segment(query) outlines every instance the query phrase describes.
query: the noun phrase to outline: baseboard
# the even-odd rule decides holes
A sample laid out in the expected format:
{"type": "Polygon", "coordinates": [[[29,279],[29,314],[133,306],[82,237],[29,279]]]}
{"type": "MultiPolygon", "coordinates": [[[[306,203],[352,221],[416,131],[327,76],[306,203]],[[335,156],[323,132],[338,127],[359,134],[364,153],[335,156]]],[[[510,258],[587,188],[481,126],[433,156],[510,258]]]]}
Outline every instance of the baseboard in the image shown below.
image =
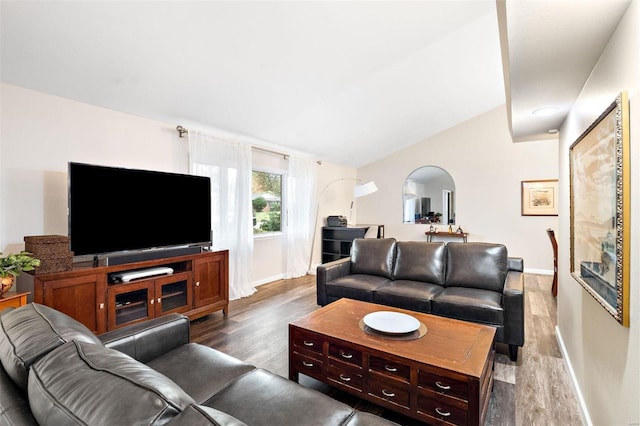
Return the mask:
{"type": "Polygon", "coordinates": [[[553,275],[553,270],[539,269],[528,268],[524,268],[524,272],[526,273],[544,275],[553,275]]]}
{"type": "Polygon", "coordinates": [[[573,368],[567,352],[558,326],[556,326],[555,329],[556,338],[558,342],[560,350],[562,354],[566,364],[568,368],[571,379],[577,397],[580,410],[579,410],[584,424],[589,426],[593,425],[589,415],[588,410],[581,391],[573,368]]]}

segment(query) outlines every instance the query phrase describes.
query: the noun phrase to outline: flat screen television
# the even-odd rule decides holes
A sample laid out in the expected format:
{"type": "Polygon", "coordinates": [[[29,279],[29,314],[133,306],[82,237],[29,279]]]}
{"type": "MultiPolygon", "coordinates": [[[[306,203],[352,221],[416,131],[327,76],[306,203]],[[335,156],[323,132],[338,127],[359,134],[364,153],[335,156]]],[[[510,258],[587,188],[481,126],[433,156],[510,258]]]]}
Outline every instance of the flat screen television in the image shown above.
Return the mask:
{"type": "Polygon", "coordinates": [[[68,173],[68,211],[70,246],[75,256],[107,254],[150,249],[197,245],[206,246],[211,245],[211,183],[208,177],[69,162],[68,173]]]}

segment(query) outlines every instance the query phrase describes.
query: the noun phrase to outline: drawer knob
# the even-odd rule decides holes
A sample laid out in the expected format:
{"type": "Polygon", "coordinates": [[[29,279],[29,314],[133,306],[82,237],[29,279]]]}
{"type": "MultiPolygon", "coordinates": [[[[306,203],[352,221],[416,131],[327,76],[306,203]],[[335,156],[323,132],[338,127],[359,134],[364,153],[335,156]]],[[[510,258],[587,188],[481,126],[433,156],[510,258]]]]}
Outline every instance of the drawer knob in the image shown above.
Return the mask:
{"type": "Polygon", "coordinates": [[[302,362],[303,366],[308,367],[313,367],[314,365],[313,363],[309,362],[303,360],[302,362]]]}
{"type": "Polygon", "coordinates": [[[341,356],[346,359],[349,359],[353,358],[353,355],[349,353],[347,353],[341,350],[340,353],[341,356]]]}
{"type": "Polygon", "coordinates": [[[437,387],[443,390],[450,390],[451,388],[451,386],[442,384],[441,382],[437,381],[435,383],[437,387]]]}
{"type": "Polygon", "coordinates": [[[435,410],[438,414],[442,416],[447,417],[451,415],[451,413],[447,411],[443,411],[439,408],[437,407],[435,410]]]}
{"type": "Polygon", "coordinates": [[[386,365],[384,366],[386,367],[384,367],[386,371],[393,372],[397,372],[398,370],[397,368],[392,366],[386,365]]]}
{"type": "Polygon", "coordinates": [[[346,376],[342,374],[341,375],[340,373],[339,378],[342,380],[346,382],[348,382],[352,379],[348,376],[346,376]]]}
{"type": "Polygon", "coordinates": [[[395,397],[395,393],[387,391],[383,389],[382,392],[383,395],[390,398],[395,397]]]}
{"type": "Polygon", "coordinates": [[[303,343],[305,346],[312,347],[314,346],[314,342],[310,341],[303,341],[303,343]]]}

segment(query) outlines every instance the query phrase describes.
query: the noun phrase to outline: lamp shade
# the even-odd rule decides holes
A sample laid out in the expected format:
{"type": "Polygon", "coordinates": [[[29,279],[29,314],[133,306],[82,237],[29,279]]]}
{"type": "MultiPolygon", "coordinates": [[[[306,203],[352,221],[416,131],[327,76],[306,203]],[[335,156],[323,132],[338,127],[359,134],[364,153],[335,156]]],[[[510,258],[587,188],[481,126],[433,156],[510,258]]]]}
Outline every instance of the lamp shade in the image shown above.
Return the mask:
{"type": "Polygon", "coordinates": [[[378,189],[374,182],[373,181],[369,181],[369,182],[359,185],[354,188],[354,197],[357,198],[371,194],[377,191],[378,189]]]}

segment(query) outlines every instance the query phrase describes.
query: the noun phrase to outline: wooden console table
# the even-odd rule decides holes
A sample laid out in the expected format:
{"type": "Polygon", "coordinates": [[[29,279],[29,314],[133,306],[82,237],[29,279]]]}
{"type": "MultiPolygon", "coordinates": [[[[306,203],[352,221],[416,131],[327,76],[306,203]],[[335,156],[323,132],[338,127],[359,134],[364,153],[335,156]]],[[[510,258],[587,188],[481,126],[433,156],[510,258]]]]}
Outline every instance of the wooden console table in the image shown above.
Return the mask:
{"type": "Polygon", "coordinates": [[[358,397],[426,423],[441,425],[483,425],[486,417],[493,381],[495,327],[487,326],[343,298],[319,309],[289,324],[289,378],[297,382],[300,374],[307,375],[358,397]],[[389,340],[386,336],[369,334],[359,326],[364,315],[381,310],[400,312],[411,315],[427,327],[426,335],[412,340],[389,340]]]}
{"type": "Polygon", "coordinates": [[[10,307],[19,308],[27,303],[27,296],[31,293],[27,292],[17,292],[13,291],[6,293],[0,297],[0,310],[10,307]]]}
{"type": "Polygon", "coordinates": [[[454,233],[444,232],[438,232],[426,231],[425,234],[427,237],[427,241],[431,242],[433,236],[437,236],[462,239],[465,243],[467,242],[469,233],[465,232],[461,233],[453,232],[454,233]]]}

